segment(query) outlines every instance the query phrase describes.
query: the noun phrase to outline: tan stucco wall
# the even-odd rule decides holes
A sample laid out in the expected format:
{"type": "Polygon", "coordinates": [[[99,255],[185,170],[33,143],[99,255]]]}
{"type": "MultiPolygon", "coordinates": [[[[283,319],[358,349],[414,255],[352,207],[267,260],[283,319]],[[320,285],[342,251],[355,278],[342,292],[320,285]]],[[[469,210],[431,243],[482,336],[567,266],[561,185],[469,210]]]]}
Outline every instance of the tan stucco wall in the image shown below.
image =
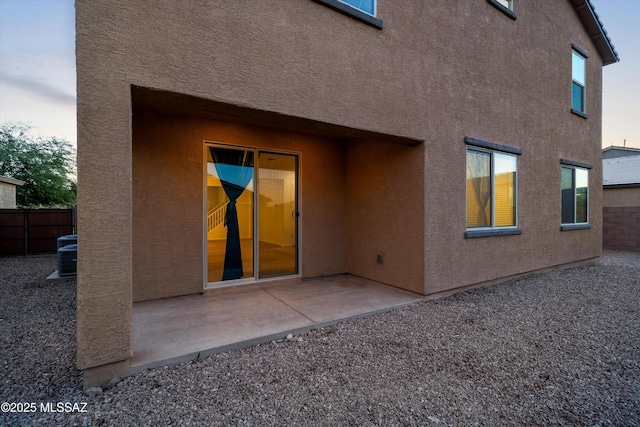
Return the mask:
{"type": "Polygon", "coordinates": [[[16,209],[16,185],[0,182],[0,209],[16,209]]]}
{"type": "Polygon", "coordinates": [[[125,360],[131,357],[132,299],[132,254],[131,129],[130,86],[111,67],[116,64],[107,57],[97,54],[97,47],[92,41],[111,39],[115,36],[98,16],[103,12],[100,7],[94,13],[84,14],[86,2],[76,2],[77,17],[76,34],[78,142],[77,164],[78,174],[78,225],[77,358],[78,366],[82,369],[125,360]]]}
{"type": "MultiPolygon", "coordinates": [[[[351,246],[343,250],[344,240],[324,235],[303,246],[303,258],[321,257],[316,266],[309,264],[309,269],[323,275],[346,267],[386,282],[393,274],[405,275],[395,253],[403,245],[392,239],[381,247],[386,263],[372,267],[371,247],[347,261],[344,252],[355,253],[360,246],[409,232],[410,261],[424,255],[423,265],[409,267],[409,288],[421,288],[412,277],[424,270],[423,292],[430,293],[556,265],[596,257],[600,254],[602,201],[600,148],[601,120],[601,61],[569,1],[516,2],[517,21],[511,20],[486,2],[429,2],[428,7],[416,0],[378,1],[378,16],[384,20],[384,30],[374,29],[310,0],[211,2],[160,0],[77,0],[79,270],[78,289],[78,364],[84,368],[129,358],[133,280],[146,276],[148,266],[132,266],[135,259],[160,262],[169,255],[162,247],[168,236],[153,243],[162,249],[156,255],[142,253],[140,243],[131,239],[144,229],[133,231],[138,213],[158,208],[156,200],[149,205],[136,202],[138,171],[144,185],[152,186],[149,170],[138,170],[134,156],[145,150],[151,161],[150,142],[132,145],[131,85],[180,93],[259,111],[268,111],[364,131],[427,142],[412,149],[389,147],[398,168],[424,164],[424,173],[398,169],[398,179],[390,182],[410,181],[424,196],[398,195],[411,209],[387,232],[376,229],[372,237],[365,236],[365,225],[348,230],[351,246]],[[524,149],[519,159],[519,220],[523,235],[465,240],[465,135],[524,149]],[[595,165],[589,177],[591,230],[560,232],[560,157],[595,165]],[[590,53],[587,63],[587,120],[570,113],[572,41],[590,53]],[[422,248],[415,248],[416,240],[423,239],[422,248]]],[[[336,177],[330,188],[344,182],[351,191],[362,180],[352,170],[360,165],[375,180],[375,164],[360,164],[370,154],[363,140],[346,151],[326,142],[310,144],[307,159],[332,157],[332,161],[345,161],[346,175],[336,177]]],[[[309,194],[319,194],[318,201],[326,201],[325,174],[315,175],[303,162],[305,215],[313,211],[311,230],[333,221],[324,206],[307,200],[309,194]]],[[[367,226],[397,212],[389,202],[382,202],[367,226]]],[[[184,276],[184,291],[196,290],[197,275],[190,271],[184,276]]],[[[169,190],[174,193],[195,178],[182,174],[169,190]]],[[[189,157],[167,165],[188,168],[196,162],[189,157]]],[[[186,140],[184,154],[195,155],[195,142],[186,140]]],[[[172,154],[176,148],[167,140],[158,148],[172,154]]],[[[167,292],[168,284],[156,283],[155,292],[167,292]]],[[[191,211],[183,220],[195,224],[191,211]]],[[[393,184],[382,192],[391,198],[393,184]]],[[[301,144],[285,141],[294,151],[301,144]]],[[[170,236],[184,231],[181,224],[170,236]]],[[[384,146],[375,144],[372,149],[376,153],[384,146]]],[[[346,198],[345,209],[355,205],[346,198]]],[[[191,230],[184,238],[195,240],[191,230]]],[[[200,253],[188,265],[195,265],[200,253]]]]}
{"type": "Polygon", "coordinates": [[[181,120],[165,116],[159,117],[135,111],[133,119],[132,165],[133,169],[133,300],[138,301],[202,292],[203,240],[203,184],[202,171],[203,154],[202,141],[197,128],[180,124],[181,120]]]}
{"type": "Polygon", "coordinates": [[[300,154],[301,216],[301,233],[303,237],[301,267],[302,277],[311,277],[343,273],[347,272],[347,257],[344,236],[346,232],[346,145],[329,139],[173,114],[136,110],[134,118],[133,165],[133,237],[133,298],[137,301],[203,292],[203,235],[204,231],[203,202],[203,187],[204,141],[293,152],[300,154]]]}
{"type": "Polygon", "coordinates": [[[640,206],[640,187],[633,187],[631,188],[605,188],[603,192],[603,207],[617,207],[636,206],[640,206]]]}
{"type": "Polygon", "coordinates": [[[424,146],[408,147],[395,144],[385,144],[372,141],[360,141],[351,145],[348,155],[348,229],[347,240],[349,273],[420,293],[424,291],[424,194],[424,146]],[[378,263],[378,255],[382,256],[382,263],[378,263]]]}
{"type": "Polygon", "coordinates": [[[424,207],[422,146],[412,147],[374,141],[344,141],[162,112],[136,109],[133,118],[133,300],[140,301],[203,292],[203,141],[243,146],[291,151],[299,154],[300,162],[302,259],[301,274],[303,278],[345,273],[350,273],[417,292],[422,292],[423,262],[423,213],[424,207]],[[377,263],[378,252],[385,258],[382,264],[377,263]]]}
{"type": "MultiPolygon", "coordinates": [[[[438,73],[430,78],[433,82],[428,112],[425,116],[429,130],[426,144],[425,197],[425,293],[432,293],[571,262],[599,256],[601,236],[601,199],[600,122],[601,60],[582,27],[570,2],[542,1],[538,2],[516,2],[517,21],[512,21],[497,11],[489,13],[486,2],[441,2],[455,8],[456,21],[465,37],[441,37],[431,56],[449,73],[438,73]],[[465,136],[523,149],[518,159],[518,218],[522,235],[465,239],[465,136]],[[592,229],[561,232],[560,158],[593,164],[590,174],[590,221],[592,229]],[[570,113],[571,77],[571,45],[572,41],[590,53],[587,65],[586,109],[589,120],[570,113]]],[[[449,14],[435,13],[436,20],[429,28],[441,29],[451,25],[449,14]]]]}

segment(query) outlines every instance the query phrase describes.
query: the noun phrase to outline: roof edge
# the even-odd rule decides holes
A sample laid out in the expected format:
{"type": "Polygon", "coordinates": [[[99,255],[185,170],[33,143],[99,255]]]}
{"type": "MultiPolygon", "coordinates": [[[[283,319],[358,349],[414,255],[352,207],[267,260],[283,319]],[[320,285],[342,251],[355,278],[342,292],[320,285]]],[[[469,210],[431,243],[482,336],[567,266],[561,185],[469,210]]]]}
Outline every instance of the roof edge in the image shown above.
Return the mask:
{"type": "Polygon", "coordinates": [[[0,182],[2,182],[15,185],[18,186],[23,186],[25,183],[25,181],[18,180],[2,175],[0,175],[0,182]]]}
{"type": "Polygon", "coordinates": [[[630,147],[620,146],[616,146],[612,145],[602,149],[603,153],[613,149],[635,152],[640,152],[640,148],[630,147]]]}
{"type": "Polygon", "coordinates": [[[621,183],[619,184],[603,184],[603,188],[608,189],[632,188],[640,188],[640,183],[621,183]]]}
{"type": "Polygon", "coordinates": [[[607,32],[604,28],[603,24],[595,10],[591,0],[571,0],[578,15],[595,45],[603,60],[603,65],[606,66],[620,61],[619,56],[607,32]]]}

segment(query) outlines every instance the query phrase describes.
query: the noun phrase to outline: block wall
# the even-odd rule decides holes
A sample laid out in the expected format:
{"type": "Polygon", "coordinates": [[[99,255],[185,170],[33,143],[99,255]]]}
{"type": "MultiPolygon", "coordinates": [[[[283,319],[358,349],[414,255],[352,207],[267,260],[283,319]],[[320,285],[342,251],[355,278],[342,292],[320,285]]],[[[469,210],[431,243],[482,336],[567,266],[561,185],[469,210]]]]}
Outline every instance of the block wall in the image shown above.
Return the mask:
{"type": "Polygon", "coordinates": [[[603,207],[603,249],[631,251],[640,251],[640,207],[636,206],[627,206],[623,207],[603,207]]]}

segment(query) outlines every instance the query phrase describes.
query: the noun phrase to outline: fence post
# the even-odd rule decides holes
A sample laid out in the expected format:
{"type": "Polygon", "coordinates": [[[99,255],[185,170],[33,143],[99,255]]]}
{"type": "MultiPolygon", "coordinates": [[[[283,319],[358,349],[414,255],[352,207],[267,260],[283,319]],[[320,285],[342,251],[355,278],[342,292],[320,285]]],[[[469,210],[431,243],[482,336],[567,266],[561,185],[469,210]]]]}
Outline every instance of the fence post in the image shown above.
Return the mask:
{"type": "Polygon", "coordinates": [[[24,209],[24,255],[27,256],[28,254],[28,219],[29,215],[28,213],[29,209],[24,209]]]}

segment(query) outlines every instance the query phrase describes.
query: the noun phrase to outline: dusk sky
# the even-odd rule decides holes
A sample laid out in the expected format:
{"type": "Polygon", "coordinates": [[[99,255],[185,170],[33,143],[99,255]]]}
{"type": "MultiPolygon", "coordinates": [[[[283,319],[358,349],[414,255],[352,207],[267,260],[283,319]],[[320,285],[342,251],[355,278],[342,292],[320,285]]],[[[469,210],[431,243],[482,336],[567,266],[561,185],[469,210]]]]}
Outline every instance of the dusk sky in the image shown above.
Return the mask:
{"type": "MultiPolygon", "coordinates": [[[[0,122],[17,121],[31,124],[38,135],[64,137],[76,144],[74,30],[74,0],[0,0],[0,122]]],[[[640,73],[640,0],[591,0],[611,38],[622,61],[603,68],[603,146],[622,145],[626,138],[626,146],[640,148],[640,87],[636,81],[640,73]]]]}

